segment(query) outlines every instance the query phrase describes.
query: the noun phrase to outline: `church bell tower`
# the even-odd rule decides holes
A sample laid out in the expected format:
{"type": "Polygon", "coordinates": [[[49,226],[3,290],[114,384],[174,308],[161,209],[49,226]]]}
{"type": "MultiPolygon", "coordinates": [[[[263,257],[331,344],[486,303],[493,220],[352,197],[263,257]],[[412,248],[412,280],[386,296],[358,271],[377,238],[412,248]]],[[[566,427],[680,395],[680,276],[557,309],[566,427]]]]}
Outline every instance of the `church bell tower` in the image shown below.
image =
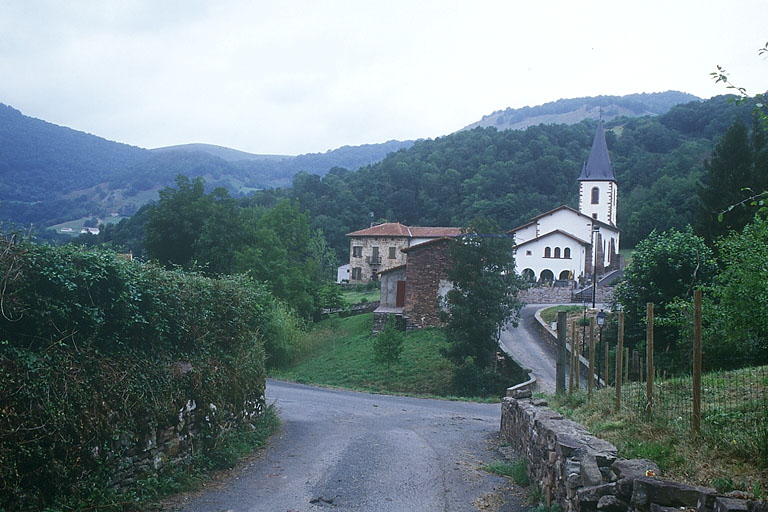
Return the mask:
{"type": "Polygon", "coordinates": [[[579,211],[588,216],[615,227],[616,223],[617,197],[617,180],[609,157],[602,120],[599,120],[588,161],[584,165],[578,179],[579,183],[579,211]]]}

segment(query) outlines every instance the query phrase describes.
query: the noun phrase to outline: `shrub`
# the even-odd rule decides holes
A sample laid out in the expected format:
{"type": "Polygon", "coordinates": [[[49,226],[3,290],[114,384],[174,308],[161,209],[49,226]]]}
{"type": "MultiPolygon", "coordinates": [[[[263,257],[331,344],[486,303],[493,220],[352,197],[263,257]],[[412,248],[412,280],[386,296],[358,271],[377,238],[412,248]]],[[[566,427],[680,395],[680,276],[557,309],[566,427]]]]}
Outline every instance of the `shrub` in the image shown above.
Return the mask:
{"type": "Polygon", "coordinates": [[[68,246],[54,247],[8,242],[8,237],[0,252],[0,277],[17,265],[20,270],[2,293],[13,305],[0,316],[0,454],[0,510],[42,509],[62,500],[88,502],[94,489],[108,487],[111,476],[126,456],[148,439],[153,430],[179,424],[179,411],[188,403],[198,403],[210,420],[192,440],[196,454],[212,451],[233,415],[247,421],[264,410],[264,337],[273,342],[284,335],[272,296],[244,276],[214,278],[119,259],[114,252],[68,246]]]}

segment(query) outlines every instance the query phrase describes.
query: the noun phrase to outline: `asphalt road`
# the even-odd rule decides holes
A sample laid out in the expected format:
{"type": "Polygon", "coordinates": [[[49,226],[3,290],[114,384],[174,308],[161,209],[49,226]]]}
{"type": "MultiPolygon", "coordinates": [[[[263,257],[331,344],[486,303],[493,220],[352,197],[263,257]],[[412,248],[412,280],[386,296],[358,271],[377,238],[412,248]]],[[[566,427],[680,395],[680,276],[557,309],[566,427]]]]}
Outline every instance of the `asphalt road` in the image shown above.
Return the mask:
{"type": "MultiPolygon", "coordinates": [[[[508,354],[516,361],[525,368],[530,369],[532,374],[536,377],[538,389],[549,393],[555,393],[556,373],[556,354],[554,348],[544,342],[535,326],[535,312],[547,305],[526,305],[521,309],[518,327],[508,326],[501,334],[500,343],[508,354]]],[[[567,366],[566,376],[570,370],[567,366]]]]}
{"type": "Polygon", "coordinates": [[[521,507],[508,480],[482,471],[479,467],[484,463],[502,458],[498,446],[500,405],[398,397],[319,388],[269,380],[266,399],[277,404],[284,428],[272,438],[263,454],[237,469],[212,489],[182,498],[181,510],[188,512],[314,511],[321,510],[389,512],[418,511],[467,511],[484,510],[519,511],[521,507]]]}

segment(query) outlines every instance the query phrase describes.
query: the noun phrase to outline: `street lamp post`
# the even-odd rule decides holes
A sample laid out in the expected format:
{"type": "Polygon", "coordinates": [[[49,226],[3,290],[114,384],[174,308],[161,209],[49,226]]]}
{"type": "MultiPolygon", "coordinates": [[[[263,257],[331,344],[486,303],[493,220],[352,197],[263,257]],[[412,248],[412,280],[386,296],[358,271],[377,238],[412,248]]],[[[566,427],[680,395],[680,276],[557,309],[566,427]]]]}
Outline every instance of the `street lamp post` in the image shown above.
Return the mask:
{"type": "Polygon", "coordinates": [[[597,236],[599,232],[599,226],[593,223],[592,230],[592,237],[593,263],[593,268],[592,291],[592,308],[594,309],[596,306],[596,285],[597,287],[596,277],[597,249],[596,251],[597,236]]]}
{"type": "MultiPolygon", "coordinates": [[[[597,383],[599,388],[600,376],[602,374],[601,367],[600,356],[602,345],[602,329],[606,319],[606,314],[602,309],[597,315],[596,319],[599,329],[599,337],[597,355],[598,353],[598,378],[597,383]]],[[[607,361],[603,362],[605,363],[607,369],[607,361]]],[[[607,378],[603,380],[607,383],[607,378]]]]}

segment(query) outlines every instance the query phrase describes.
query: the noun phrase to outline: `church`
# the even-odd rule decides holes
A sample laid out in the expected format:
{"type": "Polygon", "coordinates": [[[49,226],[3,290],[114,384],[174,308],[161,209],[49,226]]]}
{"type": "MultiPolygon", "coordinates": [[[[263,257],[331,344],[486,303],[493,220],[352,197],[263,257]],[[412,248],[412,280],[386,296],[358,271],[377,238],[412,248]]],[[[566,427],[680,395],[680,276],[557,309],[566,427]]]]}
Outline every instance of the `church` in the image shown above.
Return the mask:
{"type": "Polygon", "coordinates": [[[620,268],[619,243],[620,231],[616,226],[617,204],[617,180],[609,157],[602,120],[599,120],[590,154],[579,175],[579,210],[564,205],[532,218],[529,222],[509,231],[516,243],[515,254],[517,271],[529,281],[543,284],[552,283],[556,280],[575,280],[582,283],[592,278],[593,274],[602,275],[609,271],[620,268]]]}

